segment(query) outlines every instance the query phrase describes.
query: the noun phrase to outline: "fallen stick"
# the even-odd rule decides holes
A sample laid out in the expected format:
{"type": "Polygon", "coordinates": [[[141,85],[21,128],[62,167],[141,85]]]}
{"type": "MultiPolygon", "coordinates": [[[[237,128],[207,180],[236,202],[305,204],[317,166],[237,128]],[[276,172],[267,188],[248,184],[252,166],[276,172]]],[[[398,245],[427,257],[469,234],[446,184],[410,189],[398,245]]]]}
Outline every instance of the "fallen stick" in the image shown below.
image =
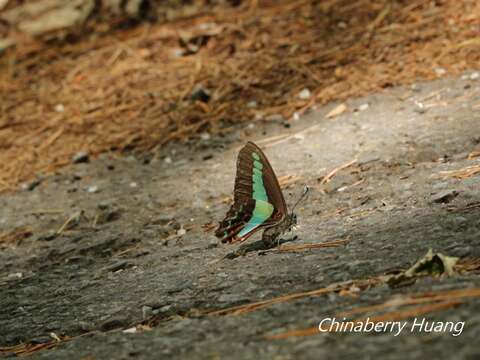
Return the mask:
{"type": "Polygon", "coordinates": [[[341,166],[334,169],[324,177],[323,178],[320,183],[320,184],[324,184],[330,181],[338,172],[351,166],[357,162],[357,159],[354,159],[349,162],[341,166]]]}

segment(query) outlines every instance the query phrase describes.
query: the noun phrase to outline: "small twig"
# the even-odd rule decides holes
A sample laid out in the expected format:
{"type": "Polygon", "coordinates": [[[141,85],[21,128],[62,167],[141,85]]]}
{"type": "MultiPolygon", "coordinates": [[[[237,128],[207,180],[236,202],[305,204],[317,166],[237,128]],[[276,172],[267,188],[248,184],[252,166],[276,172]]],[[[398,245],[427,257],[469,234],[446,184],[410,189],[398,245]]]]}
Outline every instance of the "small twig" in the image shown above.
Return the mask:
{"type": "Polygon", "coordinates": [[[321,180],[320,184],[325,184],[331,180],[338,172],[347,168],[351,166],[357,162],[357,159],[354,159],[349,162],[341,166],[336,168],[329,173],[321,180]]]}
{"type": "Polygon", "coordinates": [[[34,210],[29,213],[33,215],[46,214],[56,214],[63,213],[63,210],[57,209],[37,209],[39,210],[34,210]]]}
{"type": "Polygon", "coordinates": [[[331,284],[330,286],[311,291],[296,293],[278,297],[267,300],[252,303],[214,311],[207,313],[209,315],[230,315],[228,314],[236,315],[256,311],[275,304],[298,299],[313,296],[317,296],[339,291],[343,289],[355,286],[359,288],[367,288],[383,282],[380,276],[365,280],[349,281],[347,282],[331,284]]]}
{"type": "Polygon", "coordinates": [[[294,175],[287,175],[278,178],[279,184],[281,188],[285,188],[290,185],[295,183],[302,179],[302,177],[294,175]]]}
{"type": "Polygon", "coordinates": [[[480,164],[478,165],[474,165],[468,166],[462,169],[449,171],[444,171],[440,172],[440,174],[454,177],[458,179],[464,179],[475,175],[480,174],[480,164]]]}
{"type": "MultiPolygon", "coordinates": [[[[346,240],[338,239],[340,240],[335,240],[327,242],[314,244],[314,243],[310,244],[288,245],[284,245],[280,246],[277,250],[279,252],[299,251],[308,249],[325,248],[337,247],[345,244],[349,242],[346,240]]],[[[276,249],[271,249],[274,250],[276,249]]]]}

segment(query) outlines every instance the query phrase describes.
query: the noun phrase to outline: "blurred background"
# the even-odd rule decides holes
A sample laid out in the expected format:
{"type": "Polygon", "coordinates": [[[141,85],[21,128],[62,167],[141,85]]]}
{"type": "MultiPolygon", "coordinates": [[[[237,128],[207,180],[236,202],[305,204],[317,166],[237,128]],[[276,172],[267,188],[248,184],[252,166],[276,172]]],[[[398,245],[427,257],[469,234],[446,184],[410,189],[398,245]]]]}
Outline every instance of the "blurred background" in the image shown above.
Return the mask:
{"type": "Polygon", "coordinates": [[[397,85],[407,85],[419,80],[450,76],[478,66],[480,58],[480,2],[473,0],[410,0],[307,0],[294,1],[152,0],[0,0],[0,192],[10,191],[22,183],[51,172],[70,163],[76,155],[86,153],[92,157],[107,151],[150,151],[172,141],[184,141],[197,137],[221,136],[236,129],[239,125],[256,121],[288,123],[316,105],[362,95],[397,85]]]}

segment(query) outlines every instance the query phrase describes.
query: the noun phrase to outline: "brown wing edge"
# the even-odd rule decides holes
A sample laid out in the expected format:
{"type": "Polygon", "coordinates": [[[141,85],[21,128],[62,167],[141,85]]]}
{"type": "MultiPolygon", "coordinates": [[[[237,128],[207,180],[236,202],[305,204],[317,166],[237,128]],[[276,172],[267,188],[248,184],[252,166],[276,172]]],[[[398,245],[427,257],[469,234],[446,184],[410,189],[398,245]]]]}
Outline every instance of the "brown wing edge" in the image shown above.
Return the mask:
{"type": "MultiPolygon", "coordinates": [[[[267,172],[264,173],[264,180],[266,183],[266,188],[268,197],[272,200],[276,211],[280,213],[281,217],[274,222],[280,221],[286,216],[288,212],[285,200],[275,173],[271,165],[266,156],[259,146],[254,143],[249,141],[246,146],[252,147],[254,151],[258,152],[263,162],[267,168],[267,172]]],[[[277,218],[279,215],[274,213],[272,216],[277,218]]]]}

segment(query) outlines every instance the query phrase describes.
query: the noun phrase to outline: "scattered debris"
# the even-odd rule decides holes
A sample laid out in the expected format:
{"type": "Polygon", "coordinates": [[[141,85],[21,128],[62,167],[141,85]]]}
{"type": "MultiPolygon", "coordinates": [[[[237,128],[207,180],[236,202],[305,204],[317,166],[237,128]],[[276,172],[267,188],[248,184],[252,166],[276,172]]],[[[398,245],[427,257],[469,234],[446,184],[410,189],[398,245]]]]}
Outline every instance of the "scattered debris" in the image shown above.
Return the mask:
{"type": "Polygon", "coordinates": [[[348,289],[353,286],[362,290],[376,285],[382,283],[381,278],[372,278],[365,280],[355,280],[332,284],[326,287],[311,291],[296,293],[273,298],[271,299],[251,303],[232,307],[225,309],[218,310],[207,312],[208,315],[237,315],[259,310],[270,306],[276,304],[299,299],[312,296],[318,296],[338,292],[345,289],[348,289]]]}
{"type": "Polygon", "coordinates": [[[265,117],[266,122],[267,121],[277,122],[281,122],[285,121],[285,119],[281,114],[272,114],[265,117]]]}
{"type": "Polygon", "coordinates": [[[326,116],[326,118],[333,118],[342,114],[343,113],[347,110],[347,106],[343,103],[342,103],[330,111],[326,116]]]}
{"type": "Polygon", "coordinates": [[[338,239],[340,240],[335,240],[322,243],[312,244],[287,245],[282,245],[276,249],[271,250],[275,250],[279,252],[296,252],[311,249],[336,247],[344,245],[348,243],[348,241],[346,240],[338,239]]]}
{"type": "Polygon", "coordinates": [[[427,112],[427,109],[423,103],[419,102],[415,102],[415,105],[413,111],[420,114],[423,114],[427,112]]]}
{"type": "Polygon", "coordinates": [[[117,272],[117,271],[126,269],[131,267],[135,265],[131,262],[126,260],[119,260],[117,261],[116,261],[112,264],[106,267],[105,270],[109,272],[117,272]]]}
{"type": "Polygon", "coordinates": [[[455,190],[446,190],[439,193],[438,193],[431,197],[431,202],[434,203],[448,203],[458,196],[459,192],[455,190]]]}
{"type": "Polygon", "coordinates": [[[39,178],[38,178],[34,180],[29,182],[30,183],[25,183],[21,185],[22,190],[27,191],[32,191],[36,188],[42,183],[43,179],[39,178]]]}
{"type": "Polygon", "coordinates": [[[369,104],[367,103],[363,103],[365,104],[361,104],[358,108],[359,111],[364,111],[368,109],[369,108],[369,104]]]}
{"type": "Polygon", "coordinates": [[[18,272],[16,273],[11,273],[7,275],[7,281],[15,280],[20,279],[23,277],[23,273],[22,272],[18,272]]]}
{"type": "Polygon", "coordinates": [[[136,327],[133,327],[126,329],[121,332],[129,334],[137,333],[137,329],[136,327]]]}
{"type": "Polygon", "coordinates": [[[349,162],[336,168],[331,171],[325,176],[319,179],[321,185],[328,183],[338,172],[347,168],[353,165],[357,162],[357,159],[354,159],[349,162]]]}
{"type": "Polygon", "coordinates": [[[205,103],[209,102],[211,96],[208,90],[204,89],[202,85],[198,84],[194,88],[190,97],[192,101],[199,101],[205,103]]]}
{"type": "Polygon", "coordinates": [[[87,192],[90,193],[98,193],[99,191],[99,187],[96,185],[91,185],[93,186],[88,186],[86,189],[87,192]]]}
{"type": "Polygon", "coordinates": [[[468,178],[478,174],[480,174],[480,164],[476,165],[474,165],[468,166],[462,169],[450,171],[442,171],[441,174],[444,175],[454,177],[461,180],[462,179],[468,178]]]}
{"type": "Polygon", "coordinates": [[[32,229],[29,227],[20,227],[11,231],[3,233],[0,233],[0,246],[7,245],[15,245],[25,239],[28,238],[33,235],[32,229]]]}
{"type": "Polygon", "coordinates": [[[63,104],[56,104],[54,108],[56,112],[61,113],[63,113],[65,110],[65,108],[63,104]]]}
{"type": "Polygon", "coordinates": [[[429,249],[426,255],[420,259],[409,269],[397,275],[391,276],[387,281],[388,285],[392,287],[397,287],[406,284],[410,284],[416,280],[419,277],[430,275],[439,276],[444,274],[451,277],[455,272],[454,267],[458,260],[456,257],[450,257],[440,253],[433,253],[432,249],[429,249]]]}
{"type": "MultiPolygon", "coordinates": [[[[405,310],[395,311],[376,316],[369,316],[368,321],[376,324],[376,323],[388,321],[396,321],[433,313],[461,305],[462,301],[452,300],[446,300],[438,303],[435,303],[422,306],[416,306],[416,301],[413,301],[414,306],[411,306],[405,310]]],[[[278,340],[293,337],[299,337],[316,335],[320,333],[318,326],[307,328],[308,329],[295,330],[278,334],[266,336],[265,339],[270,340],[278,340]]],[[[367,312],[374,310],[375,306],[370,306],[360,309],[367,312]]],[[[361,318],[359,319],[353,320],[356,324],[365,322],[368,318],[361,318]]],[[[395,307],[400,306],[394,302],[391,306],[395,307]]],[[[429,302],[433,302],[435,301],[428,298],[429,302]]],[[[335,317],[344,316],[340,314],[339,315],[335,315],[335,317]]]]}
{"type": "Polygon", "coordinates": [[[304,88],[298,95],[299,99],[303,100],[307,100],[310,99],[311,95],[311,93],[309,89],[308,88],[304,88]]]}
{"type": "Polygon", "coordinates": [[[471,152],[468,156],[468,159],[473,159],[479,157],[480,157],[480,151],[475,151],[471,152]]]}
{"type": "Polygon", "coordinates": [[[302,177],[295,175],[286,175],[278,178],[278,180],[279,184],[282,189],[288,187],[288,186],[297,182],[301,180],[302,178],[302,177]]]}
{"type": "Polygon", "coordinates": [[[66,230],[68,230],[73,228],[77,226],[83,221],[88,221],[88,219],[85,214],[84,210],[79,210],[70,216],[64,223],[57,231],[57,235],[63,234],[62,233],[66,230]]]}
{"type": "Polygon", "coordinates": [[[72,163],[76,164],[81,163],[85,163],[89,161],[89,155],[88,153],[84,151],[80,151],[80,152],[75,153],[73,157],[72,158],[72,163]]]}
{"type": "Polygon", "coordinates": [[[36,239],[38,241],[50,241],[55,239],[58,235],[59,234],[55,231],[51,230],[43,234],[39,235],[36,239]]]}

